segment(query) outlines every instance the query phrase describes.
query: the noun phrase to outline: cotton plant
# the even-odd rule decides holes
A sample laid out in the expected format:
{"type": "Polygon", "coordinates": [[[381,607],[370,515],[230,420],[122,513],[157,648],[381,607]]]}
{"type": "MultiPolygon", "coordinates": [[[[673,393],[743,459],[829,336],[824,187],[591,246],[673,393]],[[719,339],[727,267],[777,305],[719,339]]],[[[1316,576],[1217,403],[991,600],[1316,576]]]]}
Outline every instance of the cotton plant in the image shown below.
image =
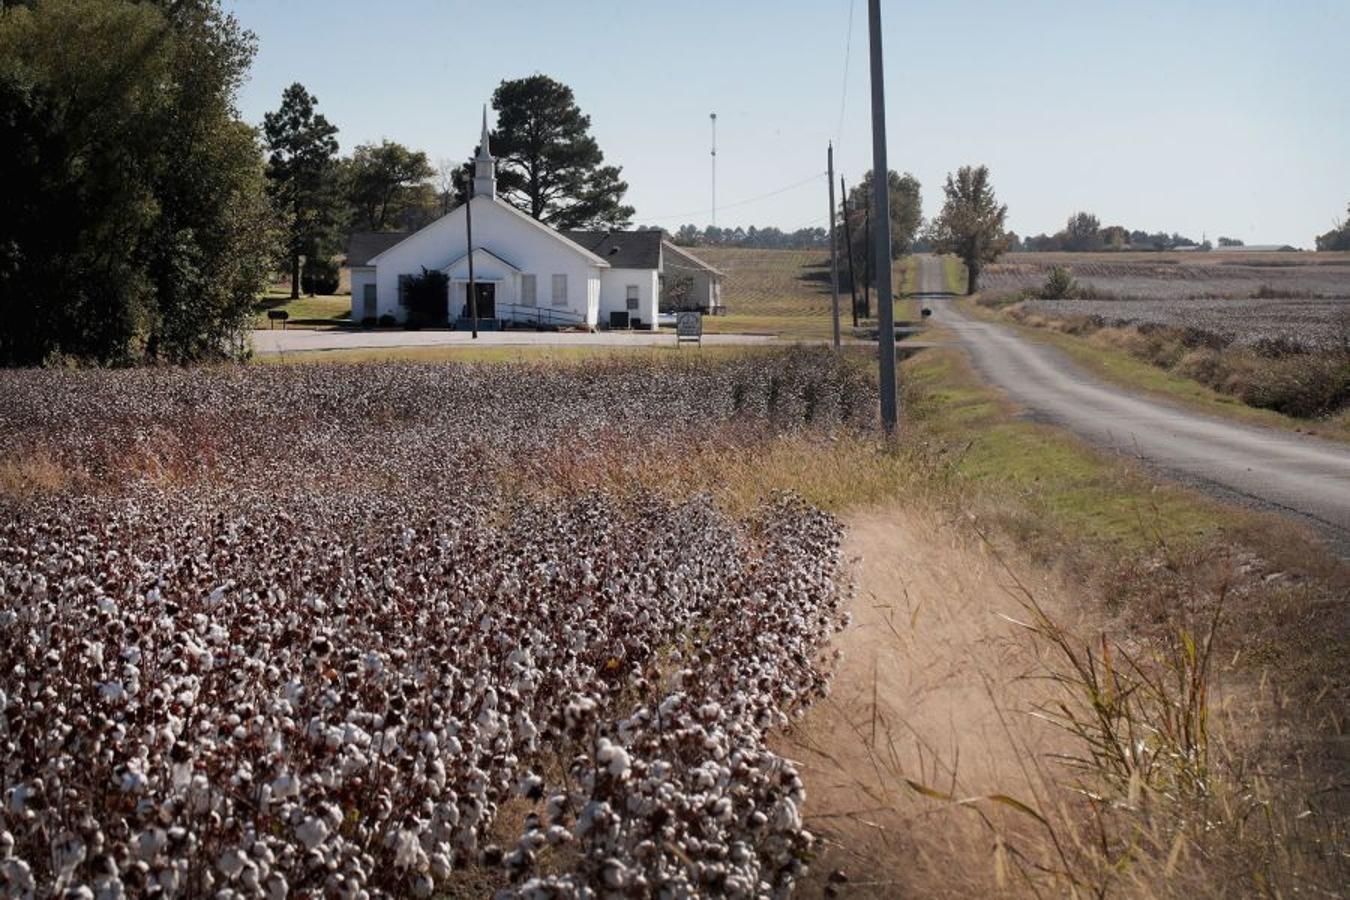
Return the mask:
{"type": "Polygon", "coordinates": [[[782,496],[745,520],[731,517],[706,497],[509,490],[488,466],[543,475],[555,444],[569,435],[626,433],[633,441],[677,440],[685,426],[650,407],[612,411],[596,387],[603,383],[741,428],[804,428],[807,386],[851,384],[842,367],[782,359],[766,374],[739,365],[666,385],[621,368],[595,377],[535,367],[485,368],[363,367],[357,374],[261,371],[22,374],[0,398],[0,449],[17,450],[40,434],[56,456],[111,485],[0,502],[0,861],[0,893],[7,896],[134,897],[440,896],[467,870],[496,872],[503,897],[786,896],[802,874],[812,839],[802,824],[803,783],[792,765],[768,750],[767,736],[828,689],[827,637],[843,622],[839,523],[802,502],[782,496]],[[195,435],[205,441],[184,470],[205,466],[211,477],[147,479],[118,471],[118,452],[186,453],[195,435]],[[268,480],[308,453],[330,469],[323,479],[268,480]],[[471,396],[501,401],[497,413],[452,414],[471,396]]]}

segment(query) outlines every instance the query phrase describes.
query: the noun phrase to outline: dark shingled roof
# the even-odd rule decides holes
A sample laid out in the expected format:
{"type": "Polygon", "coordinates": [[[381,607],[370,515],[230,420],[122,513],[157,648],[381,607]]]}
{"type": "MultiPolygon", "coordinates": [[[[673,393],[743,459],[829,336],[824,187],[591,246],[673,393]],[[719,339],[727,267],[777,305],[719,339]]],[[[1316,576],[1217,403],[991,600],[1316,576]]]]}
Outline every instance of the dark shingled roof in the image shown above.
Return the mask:
{"type": "Polygon", "coordinates": [[[566,230],[560,232],[563,236],[605,260],[614,268],[655,269],[660,267],[663,233],[658,230],[624,231],[582,231],[566,230]]]}
{"type": "Polygon", "coordinates": [[[354,267],[367,265],[370,259],[410,236],[414,232],[358,232],[350,235],[347,254],[349,266],[354,267]]]}

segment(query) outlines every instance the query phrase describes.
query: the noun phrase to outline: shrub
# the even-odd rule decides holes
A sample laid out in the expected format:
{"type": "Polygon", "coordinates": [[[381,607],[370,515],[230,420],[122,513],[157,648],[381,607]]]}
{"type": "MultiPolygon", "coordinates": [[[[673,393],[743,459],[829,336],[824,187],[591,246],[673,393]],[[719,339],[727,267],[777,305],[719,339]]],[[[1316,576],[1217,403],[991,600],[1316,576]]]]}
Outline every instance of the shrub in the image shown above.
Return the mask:
{"type": "Polygon", "coordinates": [[[306,260],[301,279],[302,290],[307,294],[331,295],[337,293],[340,281],[338,264],[331,259],[320,257],[306,260]]]}
{"type": "Polygon", "coordinates": [[[429,325],[443,324],[447,320],[449,278],[444,272],[429,270],[423,267],[421,273],[410,278],[405,294],[408,311],[408,326],[414,328],[429,325]]]}
{"type": "Polygon", "coordinates": [[[378,321],[378,325],[381,327],[394,327],[397,323],[397,319],[391,314],[387,313],[379,316],[378,321]]]}
{"type": "Polygon", "coordinates": [[[376,317],[372,316],[366,316],[362,318],[360,323],[363,328],[372,328],[376,326],[377,322],[376,317]]]}
{"type": "Polygon", "coordinates": [[[1069,299],[1075,296],[1077,292],[1077,286],[1068,267],[1056,266],[1051,269],[1042,289],[1041,296],[1045,299],[1069,299]]]}

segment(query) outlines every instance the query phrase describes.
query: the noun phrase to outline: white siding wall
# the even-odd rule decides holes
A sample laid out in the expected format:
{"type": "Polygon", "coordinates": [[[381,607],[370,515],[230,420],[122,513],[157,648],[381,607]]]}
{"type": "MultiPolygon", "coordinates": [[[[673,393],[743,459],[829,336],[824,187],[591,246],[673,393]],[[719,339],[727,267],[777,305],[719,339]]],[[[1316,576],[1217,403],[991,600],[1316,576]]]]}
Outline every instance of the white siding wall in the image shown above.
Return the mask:
{"type": "Polygon", "coordinates": [[[646,328],[655,329],[659,298],[658,271],[653,269],[613,269],[601,270],[599,320],[602,325],[608,325],[611,311],[628,311],[631,317],[640,319],[646,328]],[[639,305],[637,310],[628,310],[626,303],[628,285],[637,285],[639,290],[639,305]]]}
{"type": "MultiPolygon", "coordinates": [[[[597,305],[592,299],[591,282],[595,281],[597,298],[600,267],[557,238],[486,197],[477,197],[473,202],[473,234],[475,247],[486,247],[520,268],[522,272],[537,274],[540,306],[551,306],[550,284],[552,274],[567,274],[569,283],[569,310],[594,325],[597,305]]],[[[406,310],[398,304],[398,277],[402,274],[418,274],[424,266],[429,270],[443,269],[464,253],[466,248],[464,211],[461,207],[423,229],[381,255],[376,264],[378,291],[379,314],[391,314],[403,322],[406,310]]],[[[508,287],[513,299],[516,292],[508,287]]]]}

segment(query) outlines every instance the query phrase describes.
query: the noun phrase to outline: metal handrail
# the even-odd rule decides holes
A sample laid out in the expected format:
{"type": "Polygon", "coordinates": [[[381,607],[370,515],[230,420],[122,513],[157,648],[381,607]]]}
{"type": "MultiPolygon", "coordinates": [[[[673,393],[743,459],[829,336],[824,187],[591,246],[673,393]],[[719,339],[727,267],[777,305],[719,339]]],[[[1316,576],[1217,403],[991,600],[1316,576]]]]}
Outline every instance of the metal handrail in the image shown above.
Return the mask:
{"type": "Polygon", "coordinates": [[[585,316],[570,310],[561,310],[539,306],[528,306],[521,304],[498,304],[496,311],[498,319],[508,319],[503,313],[509,310],[510,314],[509,321],[534,321],[536,325],[553,324],[585,324],[585,316]],[[521,309],[529,313],[522,317],[517,314],[521,309]]]}

